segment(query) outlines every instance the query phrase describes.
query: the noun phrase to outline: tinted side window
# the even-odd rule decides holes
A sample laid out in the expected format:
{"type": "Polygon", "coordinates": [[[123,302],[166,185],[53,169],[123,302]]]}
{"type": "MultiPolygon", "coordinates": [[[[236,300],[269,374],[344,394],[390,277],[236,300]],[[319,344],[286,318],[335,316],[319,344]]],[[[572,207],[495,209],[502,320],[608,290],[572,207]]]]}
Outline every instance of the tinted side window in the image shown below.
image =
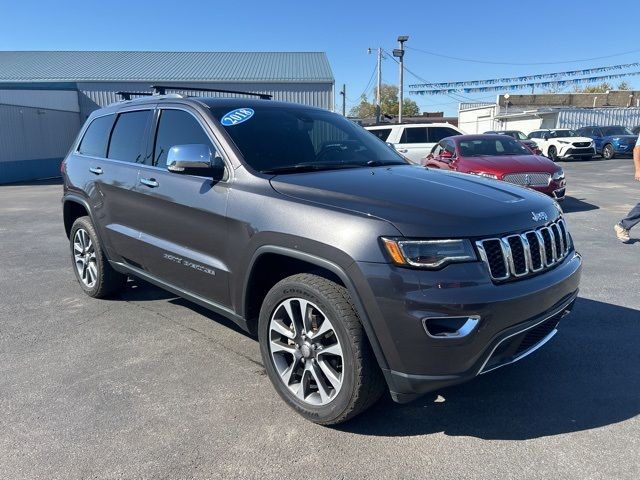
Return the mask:
{"type": "Polygon", "coordinates": [[[443,145],[445,150],[449,152],[453,155],[455,155],[455,145],[453,141],[451,140],[443,140],[445,141],[441,142],[443,145]]]}
{"type": "Polygon", "coordinates": [[[400,143],[428,143],[429,139],[426,127],[405,127],[402,134],[401,138],[400,143]]]}
{"type": "Polygon", "coordinates": [[[459,133],[451,128],[443,127],[429,127],[428,130],[429,142],[438,142],[444,138],[456,135],[459,135],[459,133]]]}
{"type": "Polygon", "coordinates": [[[391,133],[391,129],[376,129],[374,130],[369,130],[370,132],[371,133],[380,139],[384,141],[386,141],[391,133]]]}
{"type": "Polygon", "coordinates": [[[170,148],[177,145],[196,144],[204,144],[209,146],[212,154],[216,151],[212,143],[200,124],[193,115],[185,111],[169,109],[162,110],[157,131],[154,149],[154,165],[161,167],[166,167],[167,155],[170,148]]]}
{"type": "Polygon", "coordinates": [[[111,129],[113,123],[114,115],[107,115],[93,120],[87,129],[82,139],[78,149],[79,153],[92,156],[101,157],[105,157],[111,129]]]}
{"type": "Polygon", "coordinates": [[[148,122],[151,116],[151,110],[129,112],[120,114],[117,119],[112,133],[107,158],[129,162],[142,163],[144,160],[144,154],[143,149],[145,144],[148,122]]]}
{"type": "Polygon", "coordinates": [[[531,132],[528,136],[528,138],[540,138],[540,132],[531,132]]]}

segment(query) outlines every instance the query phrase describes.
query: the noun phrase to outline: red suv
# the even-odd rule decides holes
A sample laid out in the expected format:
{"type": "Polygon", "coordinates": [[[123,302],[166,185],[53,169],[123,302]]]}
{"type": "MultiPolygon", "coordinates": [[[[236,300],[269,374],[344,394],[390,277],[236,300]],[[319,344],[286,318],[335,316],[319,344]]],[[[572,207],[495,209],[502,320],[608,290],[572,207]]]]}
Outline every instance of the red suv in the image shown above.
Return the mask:
{"type": "Polygon", "coordinates": [[[442,140],[434,146],[431,152],[422,162],[424,166],[445,170],[449,170],[501,180],[533,189],[551,196],[557,200],[562,200],[565,195],[566,182],[563,169],[547,158],[533,154],[530,150],[509,135],[462,135],[449,137],[442,140]]]}

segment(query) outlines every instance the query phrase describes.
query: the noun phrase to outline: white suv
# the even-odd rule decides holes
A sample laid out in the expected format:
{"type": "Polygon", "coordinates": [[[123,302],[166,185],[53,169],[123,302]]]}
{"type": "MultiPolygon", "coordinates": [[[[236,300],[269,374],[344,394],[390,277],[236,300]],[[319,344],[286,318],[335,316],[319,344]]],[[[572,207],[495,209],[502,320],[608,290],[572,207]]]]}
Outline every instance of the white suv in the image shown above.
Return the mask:
{"type": "Polygon", "coordinates": [[[572,130],[568,129],[542,129],[531,132],[527,137],[536,143],[544,155],[554,161],[561,159],[579,158],[584,159],[591,159],[596,153],[594,144],[592,138],[579,136],[572,130]]]}
{"type": "Polygon", "coordinates": [[[463,132],[454,126],[448,123],[425,123],[421,124],[379,125],[365,128],[382,140],[388,143],[393,144],[396,150],[412,162],[420,164],[422,159],[426,157],[437,143],[444,138],[451,136],[463,134],[463,132]]]}

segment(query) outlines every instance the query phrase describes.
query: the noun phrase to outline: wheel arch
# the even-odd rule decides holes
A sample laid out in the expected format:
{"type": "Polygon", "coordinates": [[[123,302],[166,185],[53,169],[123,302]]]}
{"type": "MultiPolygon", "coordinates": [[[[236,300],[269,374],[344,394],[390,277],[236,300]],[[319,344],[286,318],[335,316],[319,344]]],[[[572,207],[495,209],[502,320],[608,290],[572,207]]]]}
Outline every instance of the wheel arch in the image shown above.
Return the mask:
{"type": "Polygon", "coordinates": [[[348,290],[354,305],[379,365],[383,370],[388,368],[386,360],[362,301],[354,284],[343,267],[332,261],[312,254],[274,245],[263,245],[256,250],[249,264],[242,294],[242,315],[246,320],[249,331],[255,334],[257,330],[257,319],[262,301],[273,285],[282,279],[297,273],[313,273],[321,275],[342,285],[348,290]],[[265,267],[269,267],[272,261],[290,260],[295,268],[278,269],[276,275],[268,276],[266,282],[260,283],[265,267]]]}
{"type": "Polygon", "coordinates": [[[63,199],[63,219],[65,231],[68,239],[69,238],[72,226],[76,219],[85,216],[89,216],[94,224],[92,212],[87,201],[80,197],[73,195],[66,195],[63,199]]]}

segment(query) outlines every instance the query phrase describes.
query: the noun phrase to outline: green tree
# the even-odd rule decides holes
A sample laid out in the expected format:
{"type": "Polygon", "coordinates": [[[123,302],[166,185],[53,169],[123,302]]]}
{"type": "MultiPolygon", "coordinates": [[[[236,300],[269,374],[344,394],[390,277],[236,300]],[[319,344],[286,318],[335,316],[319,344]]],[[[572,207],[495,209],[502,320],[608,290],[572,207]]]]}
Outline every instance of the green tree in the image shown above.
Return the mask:
{"type": "Polygon", "coordinates": [[[375,117],[375,105],[368,102],[366,94],[362,94],[360,99],[360,103],[352,108],[349,113],[349,116],[353,117],[362,118],[368,118],[375,117]]]}
{"type": "Polygon", "coordinates": [[[631,90],[631,86],[626,81],[622,81],[622,82],[618,84],[617,89],[618,90],[631,90]]]}
{"type": "MultiPolygon", "coordinates": [[[[399,103],[398,92],[398,87],[393,85],[382,84],[380,89],[381,109],[381,115],[397,116],[399,103]]],[[[350,116],[362,118],[368,118],[375,117],[375,102],[369,102],[365,94],[363,94],[360,100],[360,103],[351,109],[350,116]]],[[[403,101],[403,116],[414,116],[419,114],[420,110],[416,102],[410,99],[405,98],[403,101]]],[[[376,97],[377,89],[374,89],[374,98],[376,97]]]]}

